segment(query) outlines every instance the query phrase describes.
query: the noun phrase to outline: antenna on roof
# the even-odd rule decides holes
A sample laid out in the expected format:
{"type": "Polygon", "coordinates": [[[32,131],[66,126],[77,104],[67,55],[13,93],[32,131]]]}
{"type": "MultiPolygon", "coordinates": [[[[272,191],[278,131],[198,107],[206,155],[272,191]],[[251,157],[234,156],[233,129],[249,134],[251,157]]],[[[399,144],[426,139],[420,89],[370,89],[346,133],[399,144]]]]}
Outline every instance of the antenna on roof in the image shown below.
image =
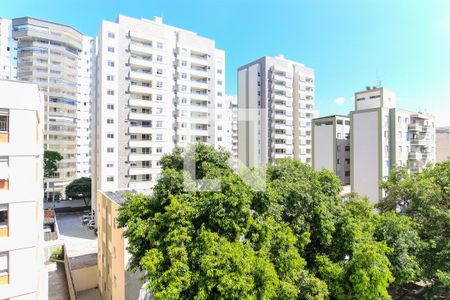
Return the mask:
{"type": "Polygon", "coordinates": [[[381,88],[382,86],[382,81],[380,76],[379,75],[378,69],[376,72],[377,84],[378,88],[381,88]]]}

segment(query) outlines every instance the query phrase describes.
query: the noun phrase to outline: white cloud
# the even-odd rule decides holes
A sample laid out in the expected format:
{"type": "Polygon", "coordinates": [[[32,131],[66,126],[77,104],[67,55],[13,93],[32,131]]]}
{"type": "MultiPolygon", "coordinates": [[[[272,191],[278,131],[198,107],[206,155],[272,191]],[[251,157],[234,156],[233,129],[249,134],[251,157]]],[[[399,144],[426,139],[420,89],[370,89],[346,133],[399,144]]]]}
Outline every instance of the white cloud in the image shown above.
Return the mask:
{"type": "Polygon", "coordinates": [[[335,99],[334,102],[335,104],[339,105],[343,105],[345,102],[345,98],[343,97],[339,97],[335,99]]]}

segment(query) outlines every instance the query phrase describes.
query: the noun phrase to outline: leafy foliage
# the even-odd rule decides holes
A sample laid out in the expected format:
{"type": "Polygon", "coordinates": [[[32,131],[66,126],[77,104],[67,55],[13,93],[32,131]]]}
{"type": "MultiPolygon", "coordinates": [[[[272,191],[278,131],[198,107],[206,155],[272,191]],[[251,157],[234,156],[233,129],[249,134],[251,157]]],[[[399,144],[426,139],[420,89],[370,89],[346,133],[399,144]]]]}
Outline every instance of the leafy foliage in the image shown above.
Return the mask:
{"type": "Polygon", "coordinates": [[[395,258],[391,259],[395,265],[403,264],[398,269],[402,274],[397,274],[401,283],[406,282],[405,278],[416,278],[433,283],[433,288],[430,294],[440,294],[449,296],[450,290],[450,166],[450,159],[433,167],[428,167],[422,173],[409,175],[403,169],[395,170],[384,185],[388,195],[379,203],[378,207],[383,214],[383,220],[386,230],[378,232],[381,238],[388,239],[395,249],[395,258]],[[395,219],[393,214],[397,211],[401,215],[401,219],[395,219]]]}
{"type": "Polygon", "coordinates": [[[63,159],[63,157],[59,152],[55,151],[45,150],[44,153],[44,176],[45,178],[49,178],[53,176],[53,174],[57,171],[58,167],[57,163],[61,160],[63,159]]]}
{"type": "Polygon", "coordinates": [[[83,177],[82,177],[72,181],[66,188],[65,190],[66,196],[72,199],[83,199],[85,203],[86,206],[88,206],[90,198],[91,198],[91,178],[83,177]]]}
{"type": "Polygon", "coordinates": [[[162,158],[163,173],[151,196],[128,195],[128,199],[120,209],[118,220],[119,225],[125,229],[124,234],[128,241],[128,251],[132,254],[131,269],[144,271],[143,278],[157,299],[388,299],[387,287],[393,282],[395,271],[390,259],[395,252],[390,247],[398,244],[384,229],[391,226],[407,237],[413,236],[393,219],[379,219],[366,200],[354,197],[345,203],[340,196],[341,186],[338,178],[329,171],[316,172],[311,167],[290,159],[279,160],[265,170],[267,190],[255,191],[236,174],[232,171],[227,162],[229,155],[202,144],[198,144],[184,151],[178,149],[162,158]],[[218,179],[220,183],[219,191],[197,191],[191,188],[197,185],[182,167],[194,163],[198,179],[218,179]]]}

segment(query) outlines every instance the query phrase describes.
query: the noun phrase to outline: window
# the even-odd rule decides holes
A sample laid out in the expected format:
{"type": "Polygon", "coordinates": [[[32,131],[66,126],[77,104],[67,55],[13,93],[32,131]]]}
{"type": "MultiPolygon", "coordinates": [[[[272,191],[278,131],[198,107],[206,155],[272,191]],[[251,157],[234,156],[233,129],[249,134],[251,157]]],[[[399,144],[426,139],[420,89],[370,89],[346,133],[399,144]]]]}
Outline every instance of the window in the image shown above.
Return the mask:
{"type": "Polygon", "coordinates": [[[187,74],[185,73],[181,73],[181,78],[183,79],[187,79],[187,74]]]}
{"type": "Polygon", "coordinates": [[[163,83],[161,81],[157,81],[156,86],[156,87],[161,88],[163,87],[163,83]]]}
{"type": "Polygon", "coordinates": [[[145,154],[151,154],[151,151],[149,147],[144,147],[146,148],[142,148],[142,153],[145,154]]]}
{"type": "Polygon", "coordinates": [[[157,141],[161,141],[163,139],[163,135],[162,134],[158,134],[157,133],[156,138],[157,141]]]}
{"type": "Polygon", "coordinates": [[[108,89],[107,91],[107,95],[114,95],[114,90],[108,89]]]}
{"type": "Polygon", "coordinates": [[[162,147],[157,147],[156,149],[156,153],[162,153],[162,147]]]}
{"type": "Polygon", "coordinates": [[[161,95],[157,95],[156,98],[157,101],[162,101],[163,100],[163,96],[161,95]]]}
{"type": "Polygon", "coordinates": [[[398,149],[401,154],[402,151],[402,146],[399,146],[398,149]]]}
{"type": "Polygon", "coordinates": [[[181,60],[181,65],[183,66],[187,66],[187,61],[183,60],[182,62],[181,60]]]}
{"type": "Polygon", "coordinates": [[[114,164],[110,162],[111,163],[107,163],[106,167],[108,168],[112,168],[114,165],[114,164]]]}
{"type": "Polygon", "coordinates": [[[181,91],[183,91],[183,92],[187,90],[187,86],[186,85],[182,85],[181,87],[181,91]]]}
{"type": "Polygon", "coordinates": [[[222,92],[218,92],[217,94],[218,96],[222,96],[222,92]]]}
{"type": "Polygon", "coordinates": [[[9,284],[9,277],[8,252],[1,252],[0,255],[0,284],[9,284]]]}
{"type": "Polygon", "coordinates": [[[398,123],[401,123],[402,121],[402,117],[400,116],[398,116],[398,123]]]}
{"type": "Polygon", "coordinates": [[[217,106],[219,108],[221,108],[222,107],[222,103],[218,103],[217,106]]]}
{"type": "Polygon", "coordinates": [[[108,38],[114,39],[115,38],[115,34],[112,32],[108,32],[108,38]]]}
{"type": "Polygon", "coordinates": [[[341,159],[337,158],[337,164],[340,164],[340,160],[341,159]]]}
{"type": "Polygon", "coordinates": [[[157,47],[158,49],[162,49],[163,47],[163,43],[159,42],[157,42],[157,47]]]}
{"type": "Polygon", "coordinates": [[[163,122],[161,121],[157,121],[156,123],[156,127],[163,127],[163,122]]]}
{"type": "Polygon", "coordinates": [[[110,81],[114,81],[114,75],[107,75],[107,80],[110,81]]]}
{"type": "Polygon", "coordinates": [[[135,175],[131,175],[130,178],[131,181],[136,181],[137,180],[137,176],[135,175]]]}
{"type": "Polygon", "coordinates": [[[157,69],[156,74],[158,75],[162,75],[163,74],[163,70],[161,69],[157,69]]]}
{"type": "Polygon", "coordinates": [[[142,176],[144,182],[145,181],[150,181],[151,179],[151,178],[150,174],[146,174],[142,176]]]}
{"type": "MultiPolygon", "coordinates": [[[[9,130],[9,111],[7,110],[0,110],[0,134],[3,133],[8,132],[9,130]]],[[[0,135],[0,142],[2,142],[2,138],[0,135]]]]}
{"type": "Polygon", "coordinates": [[[222,130],[222,126],[220,124],[217,128],[218,130],[222,130]]]}
{"type": "Polygon", "coordinates": [[[186,104],[187,102],[187,98],[182,98],[181,101],[181,103],[186,104]]]}
{"type": "Polygon", "coordinates": [[[130,148],[130,152],[132,153],[136,153],[136,151],[137,153],[136,148],[130,148]]]}
{"type": "Polygon", "coordinates": [[[107,153],[113,153],[114,152],[114,148],[112,147],[108,147],[107,149],[107,153]]]}
{"type": "Polygon", "coordinates": [[[345,151],[350,151],[350,146],[345,146],[345,151]]]}
{"type": "Polygon", "coordinates": [[[163,60],[163,56],[159,55],[157,57],[157,61],[160,62],[164,61],[163,60]]]}
{"type": "Polygon", "coordinates": [[[337,139],[341,139],[341,133],[337,133],[337,139]]]}
{"type": "Polygon", "coordinates": [[[402,138],[402,131],[398,131],[398,134],[399,138],[402,138]]]}
{"type": "Polygon", "coordinates": [[[222,85],[222,81],[220,80],[218,80],[217,83],[218,85],[222,85]]]}
{"type": "Polygon", "coordinates": [[[151,140],[151,135],[149,134],[143,134],[142,136],[142,140],[151,140]]]}
{"type": "Polygon", "coordinates": [[[5,204],[0,204],[0,237],[4,237],[8,236],[8,206],[5,204]]]}
{"type": "Polygon", "coordinates": [[[217,141],[218,140],[220,143],[222,141],[222,137],[218,137],[217,141]]]}
{"type": "Polygon", "coordinates": [[[345,161],[347,164],[350,164],[350,159],[348,158],[346,158],[345,161]]]}
{"type": "Polygon", "coordinates": [[[112,104],[107,104],[107,109],[112,110],[114,110],[114,105],[112,104]]]}
{"type": "Polygon", "coordinates": [[[112,133],[107,133],[107,138],[112,139],[114,138],[114,134],[112,133]]]}
{"type": "Polygon", "coordinates": [[[112,53],[116,52],[115,51],[114,47],[108,47],[108,52],[112,53]]]}
{"type": "Polygon", "coordinates": [[[222,69],[218,69],[217,72],[218,74],[222,74],[222,69]]]}
{"type": "Polygon", "coordinates": [[[345,176],[350,176],[350,171],[345,171],[345,176]]]}
{"type": "Polygon", "coordinates": [[[135,134],[131,134],[130,137],[131,140],[136,140],[137,139],[137,135],[135,134]]]}
{"type": "Polygon", "coordinates": [[[112,176],[108,176],[107,178],[107,182],[113,182],[114,181],[114,177],[112,176]]]}
{"type": "Polygon", "coordinates": [[[107,124],[114,124],[114,119],[107,119],[107,124]]]}

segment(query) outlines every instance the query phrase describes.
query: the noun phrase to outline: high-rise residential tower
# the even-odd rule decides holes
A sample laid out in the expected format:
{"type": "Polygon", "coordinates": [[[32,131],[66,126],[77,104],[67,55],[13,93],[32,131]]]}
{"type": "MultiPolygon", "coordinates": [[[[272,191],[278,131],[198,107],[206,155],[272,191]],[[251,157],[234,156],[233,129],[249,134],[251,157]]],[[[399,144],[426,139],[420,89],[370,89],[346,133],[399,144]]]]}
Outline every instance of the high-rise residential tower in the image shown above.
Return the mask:
{"type": "Polygon", "coordinates": [[[257,167],[284,157],[292,157],[306,163],[311,164],[311,121],[315,114],[314,105],[314,70],[296,62],[288,60],[281,56],[273,57],[263,57],[239,68],[238,73],[238,96],[239,118],[238,157],[241,164],[250,167],[257,167]]]}
{"type": "Polygon", "coordinates": [[[44,94],[45,110],[44,119],[44,147],[48,150],[57,151],[63,155],[63,160],[59,162],[58,169],[53,178],[44,180],[47,196],[54,192],[58,195],[64,193],[64,189],[72,180],[82,176],[89,176],[90,144],[90,120],[89,113],[92,100],[92,59],[94,43],[91,38],[85,36],[77,30],[69,26],[48,21],[27,17],[12,19],[12,36],[17,44],[17,79],[37,83],[44,94]]]}
{"type": "Polygon", "coordinates": [[[33,84],[14,81],[0,80],[1,99],[0,104],[0,299],[36,299],[43,300],[47,299],[47,273],[44,268],[43,247],[43,154],[44,101],[39,92],[37,85],[33,84]]]}
{"type": "Polygon", "coordinates": [[[385,195],[380,186],[380,182],[386,179],[394,166],[407,167],[410,172],[418,172],[425,164],[435,164],[435,135],[434,118],[429,115],[396,108],[396,94],[391,90],[384,88],[368,88],[364,91],[355,93],[355,110],[350,113],[351,125],[350,135],[352,140],[350,146],[351,152],[351,181],[352,191],[356,192],[363,196],[368,196],[371,201],[375,203],[385,195]]]}
{"type": "Polygon", "coordinates": [[[347,185],[350,184],[350,119],[346,116],[333,115],[314,119],[312,126],[312,153],[312,165],[315,170],[320,170],[324,168],[334,172],[340,178],[343,185],[347,185]]]}
{"type": "Polygon", "coordinates": [[[219,129],[223,122],[223,116],[218,108],[223,108],[225,93],[225,56],[224,51],[217,49],[214,40],[202,37],[193,32],[164,24],[162,18],[156,17],[151,20],[133,18],[119,15],[115,22],[103,21],[98,35],[97,64],[97,82],[95,116],[94,167],[93,196],[98,190],[111,191],[124,188],[130,188],[141,191],[150,191],[160,176],[161,169],[159,162],[163,155],[170,152],[175,146],[184,147],[192,143],[203,142],[219,147],[222,143],[220,137],[223,131],[219,129]]]}

